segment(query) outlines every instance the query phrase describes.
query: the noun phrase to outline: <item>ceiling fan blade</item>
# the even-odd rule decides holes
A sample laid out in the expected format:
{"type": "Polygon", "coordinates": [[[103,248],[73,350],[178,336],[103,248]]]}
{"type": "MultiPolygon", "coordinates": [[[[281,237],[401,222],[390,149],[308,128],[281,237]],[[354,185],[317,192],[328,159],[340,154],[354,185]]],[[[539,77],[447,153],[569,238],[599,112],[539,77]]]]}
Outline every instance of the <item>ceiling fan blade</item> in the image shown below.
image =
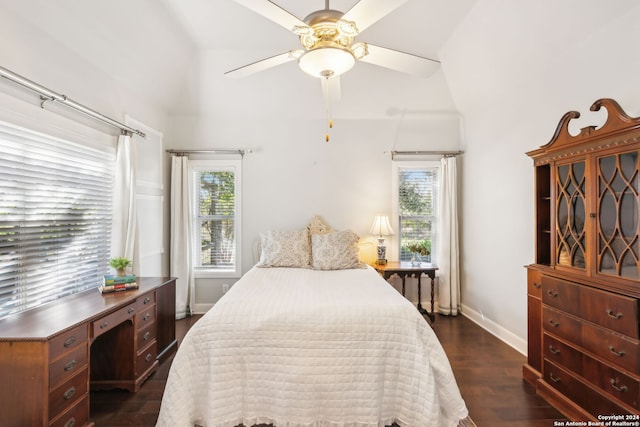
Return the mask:
{"type": "Polygon", "coordinates": [[[285,63],[297,59],[302,52],[301,50],[293,50],[288,52],[287,52],[252,63],[226,72],[225,75],[235,78],[241,78],[285,63]]]}
{"type": "Polygon", "coordinates": [[[310,28],[307,24],[276,4],[268,0],[234,0],[238,3],[263,16],[280,25],[286,29],[293,32],[295,28],[310,28]]]}
{"type": "Polygon", "coordinates": [[[361,0],[342,16],[342,20],[351,21],[355,22],[359,32],[361,32],[385,16],[405,3],[408,0],[361,0]]]}
{"type": "Polygon", "coordinates": [[[368,54],[361,58],[360,61],[365,62],[401,72],[421,78],[426,78],[431,76],[434,72],[438,70],[440,63],[439,61],[374,45],[367,44],[368,54]]]}

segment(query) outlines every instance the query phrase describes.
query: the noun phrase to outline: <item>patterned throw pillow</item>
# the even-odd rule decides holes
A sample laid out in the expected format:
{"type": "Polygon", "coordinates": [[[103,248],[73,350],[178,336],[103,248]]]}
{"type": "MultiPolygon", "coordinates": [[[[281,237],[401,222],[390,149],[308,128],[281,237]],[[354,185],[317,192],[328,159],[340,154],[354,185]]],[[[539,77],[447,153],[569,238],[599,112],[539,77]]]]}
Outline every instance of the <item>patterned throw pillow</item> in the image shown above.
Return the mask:
{"type": "Polygon", "coordinates": [[[257,267],[286,267],[309,268],[310,264],[310,242],[307,228],[302,230],[292,231],[271,230],[261,233],[261,256],[257,267]]]}
{"type": "Polygon", "coordinates": [[[364,263],[360,262],[358,245],[359,237],[355,232],[347,231],[332,232],[325,234],[315,234],[311,236],[312,258],[312,268],[318,270],[335,270],[342,269],[361,268],[365,267],[364,263]]]}
{"type": "Polygon", "coordinates": [[[328,233],[332,231],[329,226],[325,224],[321,217],[317,216],[314,216],[307,226],[310,235],[312,236],[316,234],[324,234],[328,233]]]}

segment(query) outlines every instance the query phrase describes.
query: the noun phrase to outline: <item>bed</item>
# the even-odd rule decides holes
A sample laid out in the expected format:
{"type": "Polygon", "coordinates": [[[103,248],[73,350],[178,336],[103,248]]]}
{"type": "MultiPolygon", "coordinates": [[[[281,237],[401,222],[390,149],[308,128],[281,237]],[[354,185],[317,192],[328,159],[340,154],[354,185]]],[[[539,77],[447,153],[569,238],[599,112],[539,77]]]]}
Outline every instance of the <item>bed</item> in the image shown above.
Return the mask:
{"type": "MultiPolygon", "coordinates": [[[[280,427],[380,427],[395,424],[401,427],[439,427],[472,425],[446,356],[432,329],[411,303],[403,297],[372,268],[357,261],[351,268],[317,268],[322,255],[311,249],[317,259],[302,267],[265,265],[265,258],[244,275],[187,333],[172,363],[163,397],[157,427],[189,426],[228,427],[270,424],[280,427]]],[[[332,254],[343,258],[344,251],[339,249],[332,254]]],[[[312,246],[315,239],[307,237],[312,246]]]]}

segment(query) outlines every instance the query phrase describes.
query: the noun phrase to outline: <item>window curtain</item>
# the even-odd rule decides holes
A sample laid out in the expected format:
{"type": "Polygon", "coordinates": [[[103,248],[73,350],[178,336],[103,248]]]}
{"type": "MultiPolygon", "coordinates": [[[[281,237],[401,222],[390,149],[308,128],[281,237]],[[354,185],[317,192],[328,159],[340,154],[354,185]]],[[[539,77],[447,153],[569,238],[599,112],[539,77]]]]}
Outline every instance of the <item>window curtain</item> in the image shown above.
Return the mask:
{"type": "Polygon", "coordinates": [[[192,247],[190,241],[192,223],[189,184],[189,165],[187,156],[173,156],[171,174],[171,212],[170,275],[177,278],[176,285],[176,318],[180,319],[190,315],[194,305],[194,277],[192,265],[192,247]]]}
{"type": "Polygon", "coordinates": [[[458,231],[457,182],[456,157],[446,157],[441,160],[441,173],[440,186],[438,194],[439,201],[438,206],[438,252],[437,256],[438,268],[438,288],[439,294],[438,301],[439,313],[447,315],[457,315],[460,310],[460,284],[458,231]]]}
{"type": "Polygon", "coordinates": [[[136,195],[136,142],[128,133],[119,136],[116,152],[116,156],[113,201],[114,209],[113,213],[111,257],[124,257],[132,260],[133,274],[139,274],[139,250],[137,220],[136,195]]]}

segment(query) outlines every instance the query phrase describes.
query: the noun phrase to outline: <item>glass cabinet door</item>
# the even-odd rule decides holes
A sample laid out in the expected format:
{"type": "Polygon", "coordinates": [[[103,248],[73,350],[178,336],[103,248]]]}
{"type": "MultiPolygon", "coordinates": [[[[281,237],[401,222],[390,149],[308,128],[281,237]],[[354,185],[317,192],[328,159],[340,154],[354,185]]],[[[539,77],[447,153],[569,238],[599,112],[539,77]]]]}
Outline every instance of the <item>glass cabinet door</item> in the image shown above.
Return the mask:
{"type": "Polygon", "coordinates": [[[597,264],[597,272],[637,280],[639,277],[638,270],[639,250],[638,233],[638,151],[597,158],[598,206],[597,244],[598,251],[597,264]]]}
{"type": "Polygon", "coordinates": [[[585,269],[586,236],[585,231],[586,206],[585,199],[585,161],[557,166],[556,171],[556,253],[556,265],[585,269]]]}

